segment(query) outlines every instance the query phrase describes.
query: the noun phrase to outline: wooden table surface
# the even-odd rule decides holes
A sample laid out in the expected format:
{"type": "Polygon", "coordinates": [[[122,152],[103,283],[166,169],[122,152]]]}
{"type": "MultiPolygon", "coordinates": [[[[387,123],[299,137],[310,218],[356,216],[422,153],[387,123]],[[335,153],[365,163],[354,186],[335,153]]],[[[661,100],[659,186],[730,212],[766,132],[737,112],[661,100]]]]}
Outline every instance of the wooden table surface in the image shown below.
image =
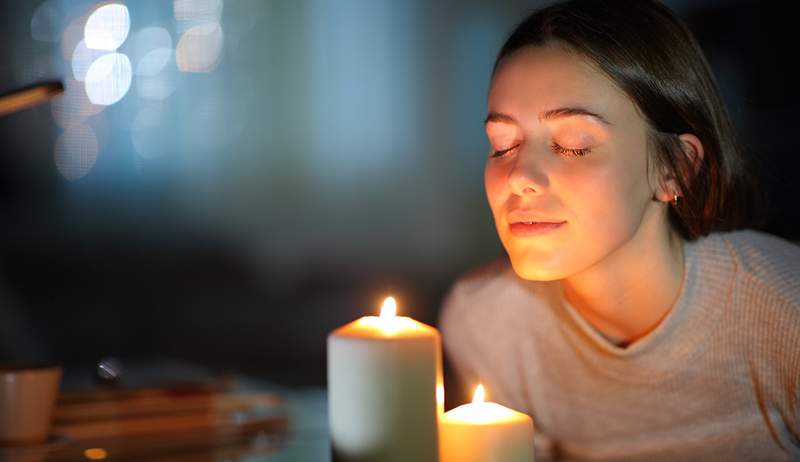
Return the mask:
{"type": "Polygon", "coordinates": [[[62,462],[96,460],[117,461],[215,461],[234,460],[255,455],[273,453],[280,450],[288,435],[289,419],[285,400],[276,394],[260,392],[231,392],[212,385],[195,385],[122,390],[102,389],[61,394],[55,412],[51,439],[46,444],[37,446],[0,448],[0,461],[26,462],[55,461],[62,462]]]}

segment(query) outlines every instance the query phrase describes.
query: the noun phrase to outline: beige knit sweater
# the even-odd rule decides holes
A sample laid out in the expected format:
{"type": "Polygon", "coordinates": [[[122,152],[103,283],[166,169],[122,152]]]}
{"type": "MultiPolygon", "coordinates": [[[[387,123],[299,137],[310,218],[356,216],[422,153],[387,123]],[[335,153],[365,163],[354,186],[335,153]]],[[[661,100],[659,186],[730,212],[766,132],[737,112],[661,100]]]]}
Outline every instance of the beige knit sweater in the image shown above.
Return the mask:
{"type": "Polygon", "coordinates": [[[447,359],[464,384],[485,383],[492,400],[532,415],[536,429],[535,449],[537,462],[548,460],[735,461],[800,460],[800,247],[754,230],[712,235],[684,245],[686,264],[681,294],[669,314],[651,333],[626,348],[616,347],[594,329],[562,297],[558,282],[530,282],[519,279],[505,260],[468,275],[455,284],[445,302],[440,320],[447,359]]]}

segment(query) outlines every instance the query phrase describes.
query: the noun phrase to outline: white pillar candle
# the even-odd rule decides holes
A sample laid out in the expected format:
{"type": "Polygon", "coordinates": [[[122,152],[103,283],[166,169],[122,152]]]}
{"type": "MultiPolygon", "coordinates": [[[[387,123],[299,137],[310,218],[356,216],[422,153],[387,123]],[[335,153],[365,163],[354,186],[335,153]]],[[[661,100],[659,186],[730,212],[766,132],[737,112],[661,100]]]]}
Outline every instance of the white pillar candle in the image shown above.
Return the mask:
{"type": "Polygon", "coordinates": [[[534,430],[532,418],[527,415],[494,403],[484,401],[483,385],[478,385],[472,403],[460,406],[445,413],[440,420],[441,454],[441,462],[533,462],[533,440],[534,430]]]}
{"type": "Polygon", "coordinates": [[[328,337],[328,379],[329,419],[333,462],[438,462],[438,418],[443,408],[440,335],[436,329],[408,317],[396,316],[395,300],[389,297],[384,303],[380,316],[366,316],[334,330],[328,337]]]}

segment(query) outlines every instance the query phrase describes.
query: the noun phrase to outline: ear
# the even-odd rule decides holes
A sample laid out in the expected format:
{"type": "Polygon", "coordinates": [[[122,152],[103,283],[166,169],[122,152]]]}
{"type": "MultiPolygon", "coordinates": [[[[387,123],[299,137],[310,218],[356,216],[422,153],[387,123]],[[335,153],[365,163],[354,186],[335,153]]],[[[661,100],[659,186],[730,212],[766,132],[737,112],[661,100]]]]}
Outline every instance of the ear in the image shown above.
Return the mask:
{"type": "MultiPolygon", "coordinates": [[[[689,183],[691,179],[699,170],[704,154],[704,149],[702,144],[698,137],[692,134],[681,134],[679,137],[682,153],[686,157],[688,161],[685,165],[690,166],[690,171],[678,172],[684,176],[683,183],[689,183]]],[[[678,182],[674,176],[671,174],[664,177],[655,193],[656,199],[662,202],[672,202],[675,196],[682,197],[683,193],[678,182]]]]}

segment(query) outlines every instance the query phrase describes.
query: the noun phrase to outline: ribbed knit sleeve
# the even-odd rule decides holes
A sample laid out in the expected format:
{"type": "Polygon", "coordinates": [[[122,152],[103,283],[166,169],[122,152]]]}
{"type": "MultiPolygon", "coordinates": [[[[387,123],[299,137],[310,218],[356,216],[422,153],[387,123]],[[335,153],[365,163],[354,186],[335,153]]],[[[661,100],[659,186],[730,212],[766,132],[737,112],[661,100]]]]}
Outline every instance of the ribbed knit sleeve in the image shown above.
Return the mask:
{"type": "Polygon", "coordinates": [[[724,235],[724,239],[736,261],[739,268],[735,302],[737,306],[748,307],[743,312],[743,324],[747,329],[742,337],[747,343],[756,391],[762,398],[762,404],[768,415],[780,415],[780,419],[771,418],[773,435],[779,440],[794,460],[800,460],[800,247],[777,237],[755,232],[747,231],[724,235]]]}
{"type": "Polygon", "coordinates": [[[781,408],[785,409],[789,443],[794,447],[788,450],[795,460],[800,460],[800,306],[787,302],[786,311],[790,313],[788,323],[789,327],[785,344],[787,348],[787,359],[782,376],[784,385],[783,390],[781,408]]]}

